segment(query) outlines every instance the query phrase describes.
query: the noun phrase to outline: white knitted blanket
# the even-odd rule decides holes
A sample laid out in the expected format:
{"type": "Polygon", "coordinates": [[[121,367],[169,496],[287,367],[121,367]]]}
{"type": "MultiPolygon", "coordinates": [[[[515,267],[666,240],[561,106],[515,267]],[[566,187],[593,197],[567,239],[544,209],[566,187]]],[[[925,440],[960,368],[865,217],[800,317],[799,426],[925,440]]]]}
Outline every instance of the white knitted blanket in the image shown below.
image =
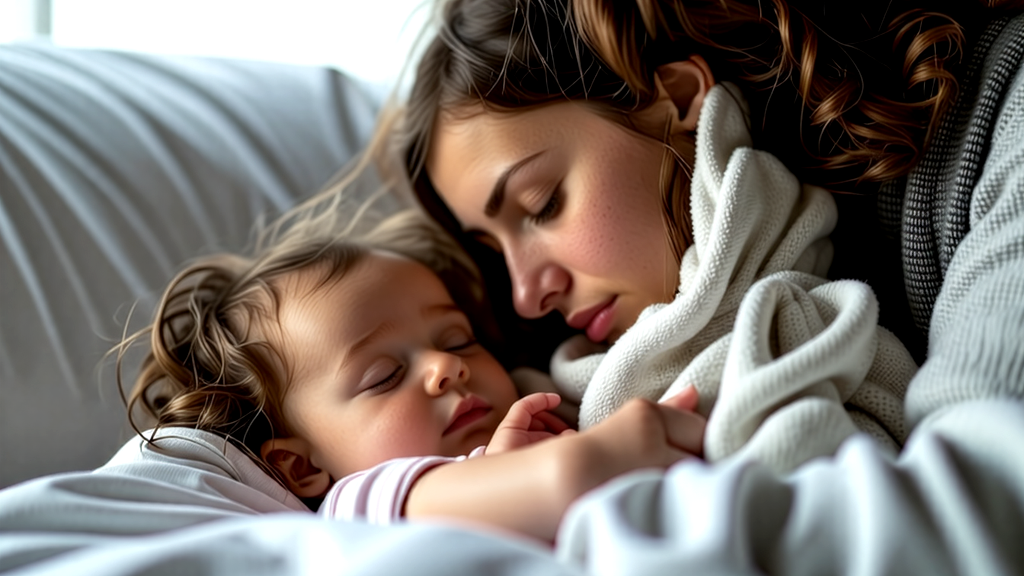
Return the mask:
{"type": "Polygon", "coordinates": [[[833,255],[828,235],[836,225],[836,206],[830,194],[822,188],[800,184],[775,156],[751,148],[746,103],[734,86],[724,82],[709,90],[699,121],[691,199],[694,245],[688,248],[681,262],[679,290],[672,303],[651,305],[615,344],[604,351],[579,335],[560,346],[552,359],[551,375],[560,394],[580,403],[580,429],[596,424],[634,396],[662,400],[692,383],[700,393],[699,411],[708,416],[704,451],[710,462],[741,452],[785,471],[814,456],[832,454],[842,440],[860,428],[897,450],[906,437],[902,404],[906,386],[917,367],[899,340],[877,325],[877,301],[868,285],[852,281],[827,282],[823,279],[833,255]]]}

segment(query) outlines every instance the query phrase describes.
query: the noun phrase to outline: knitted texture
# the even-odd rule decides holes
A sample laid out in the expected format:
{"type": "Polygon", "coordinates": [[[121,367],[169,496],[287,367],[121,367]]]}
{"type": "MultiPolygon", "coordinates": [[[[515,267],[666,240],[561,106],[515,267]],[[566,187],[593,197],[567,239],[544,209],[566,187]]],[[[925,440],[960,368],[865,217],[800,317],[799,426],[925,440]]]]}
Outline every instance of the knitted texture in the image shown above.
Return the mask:
{"type": "MultiPolygon", "coordinates": [[[[912,194],[917,196],[918,211],[936,226],[932,233],[928,282],[935,288],[924,294],[936,293],[930,306],[919,309],[929,328],[929,355],[908,390],[906,412],[912,426],[944,407],[973,398],[1024,398],[1024,78],[1020,69],[1024,54],[1024,16],[993,22],[977,47],[972,85],[966,85],[954,110],[968,121],[945,133],[935,144],[941,150],[928,154],[944,172],[958,176],[934,183],[935,188],[916,191],[908,184],[907,195],[908,212],[912,194]]],[[[925,233],[914,226],[920,219],[904,219],[904,258],[908,283],[920,269],[911,265],[928,260],[925,250],[915,250],[909,238],[925,233]]]]}
{"type": "Polygon", "coordinates": [[[978,39],[972,57],[960,82],[960,94],[956,103],[939,124],[928,149],[918,165],[908,177],[902,199],[892,197],[902,192],[897,188],[884,188],[879,207],[883,221],[891,220],[894,214],[902,213],[902,244],[906,290],[915,324],[927,334],[934,305],[953,254],[970,229],[968,217],[971,198],[989,152],[994,119],[1021,60],[1024,38],[1010,30],[1000,43],[995,60],[986,59],[996,40],[1007,25],[1005,17],[991,23],[978,39]]]}
{"type": "Polygon", "coordinates": [[[751,149],[745,104],[733,86],[723,83],[709,91],[701,112],[691,196],[694,243],[685,253],[680,268],[680,287],[674,302],[647,307],[636,323],[604,354],[578,336],[557,349],[550,369],[556,385],[567,397],[580,399],[580,427],[585,428],[608,416],[628,399],[637,396],[657,400],[693,383],[700,390],[700,411],[710,415],[705,438],[705,457],[713,461],[741,451],[784,471],[813,456],[831,454],[843,439],[862,428],[895,448],[905,439],[901,404],[907,383],[917,367],[896,338],[879,336],[877,301],[867,285],[851,281],[827,283],[821,278],[832,258],[828,236],[835,224],[836,207],[829,193],[818,187],[802,186],[775,156],[751,149]],[[882,415],[858,427],[861,417],[851,418],[843,404],[857,398],[860,414],[882,415]],[[886,351],[877,354],[880,341],[886,351]]]}

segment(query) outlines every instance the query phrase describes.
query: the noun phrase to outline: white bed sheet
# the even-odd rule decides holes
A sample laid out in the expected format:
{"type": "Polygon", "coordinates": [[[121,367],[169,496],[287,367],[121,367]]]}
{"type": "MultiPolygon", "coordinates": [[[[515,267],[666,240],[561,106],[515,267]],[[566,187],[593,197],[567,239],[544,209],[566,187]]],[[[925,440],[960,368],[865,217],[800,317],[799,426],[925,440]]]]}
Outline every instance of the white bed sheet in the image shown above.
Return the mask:
{"type": "Polygon", "coordinates": [[[161,453],[133,439],[106,465],[93,472],[71,473],[37,479],[0,491],[0,572],[23,575],[52,574],[142,575],[151,573],[304,575],[339,574],[651,575],[664,574],[1020,574],[1024,566],[1024,444],[1006,440],[1024,438],[1024,405],[1011,399],[963,403],[935,415],[918,426],[897,460],[864,435],[851,436],[835,457],[818,459],[783,478],[756,462],[733,457],[711,466],[691,459],[664,471],[641,471],[621,477],[584,497],[565,516],[554,551],[529,540],[480,529],[435,523],[409,523],[383,527],[318,518],[234,448],[208,433],[169,428],[167,433],[182,436],[161,453]]]}
{"type": "Polygon", "coordinates": [[[65,473],[32,480],[0,492],[0,572],[12,571],[17,574],[144,574],[163,571],[184,574],[404,574],[449,574],[558,575],[579,573],[576,569],[558,562],[548,548],[531,541],[439,524],[406,524],[395,527],[379,527],[357,522],[328,521],[318,517],[232,445],[210,433],[182,428],[171,428],[161,432],[160,451],[136,438],[129,441],[107,464],[92,472],[65,473]]]}

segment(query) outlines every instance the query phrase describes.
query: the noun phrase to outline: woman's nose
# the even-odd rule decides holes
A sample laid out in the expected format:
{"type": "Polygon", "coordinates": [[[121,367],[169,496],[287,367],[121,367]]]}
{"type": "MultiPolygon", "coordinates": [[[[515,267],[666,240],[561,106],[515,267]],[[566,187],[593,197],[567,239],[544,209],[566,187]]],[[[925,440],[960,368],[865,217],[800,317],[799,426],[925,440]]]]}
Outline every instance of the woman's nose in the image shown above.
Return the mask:
{"type": "Polygon", "coordinates": [[[506,251],[505,256],[512,283],[512,294],[514,307],[519,315],[525,318],[538,318],[546,315],[558,306],[560,297],[564,296],[571,284],[571,277],[566,269],[546,259],[536,258],[520,253],[506,251]]]}
{"type": "Polygon", "coordinates": [[[451,387],[465,384],[470,375],[469,369],[461,356],[442,351],[432,351],[427,353],[426,363],[425,386],[427,393],[433,396],[438,396],[445,393],[451,387]]]}

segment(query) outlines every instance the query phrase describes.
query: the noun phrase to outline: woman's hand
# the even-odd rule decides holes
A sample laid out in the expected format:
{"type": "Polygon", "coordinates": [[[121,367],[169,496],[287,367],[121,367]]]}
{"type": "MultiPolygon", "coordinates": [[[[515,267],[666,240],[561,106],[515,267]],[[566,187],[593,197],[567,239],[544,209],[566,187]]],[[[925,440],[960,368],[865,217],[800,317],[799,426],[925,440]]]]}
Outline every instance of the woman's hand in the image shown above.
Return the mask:
{"type": "Polygon", "coordinates": [[[491,455],[502,453],[559,435],[576,433],[564,421],[550,411],[556,408],[561,402],[561,398],[556,393],[535,393],[526,396],[513,404],[488,443],[485,453],[491,455]]]}
{"type": "Polygon", "coordinates": [[[698,393],[696,389],[693,385],[689,385],[675,395],[661,401],[660,404],[684,411],[695,412],[698,406],[699,400],[698,393]]]}
{"type": "Polygon", "coordinates": [[[665,468],[682,459],[701,456],[706,418],[693,411],[697,402],[696,391],[691,387],[659,404],[645,399],[633,399],[602,422],[559,444],[565,444],[559,484],[572,499],[620,474],[643,468],[665,468]]]}
{"type": "Polygon", "coordinates": [[[571,503],[588,491],[621,474],[644,468],[664,468],[680,460],[701,455],[705,418],[691,410],[696,406],[696,392],[690,388],[660,404],[647,400],[632,400],[599,424],[575,435],[552,424],[542,414],[558,404],[544,394],[523,398],[519,415],[506,418],[510,426],[499,435],[507,435],[502,453],[493,453],[488,445],[488,456],[464,460],[430,469],[415,482],[406,502],[405,511],[407,518],[444,518],[511,531],[549,542],[553,540],[562,517],[571,503]],[[532,439],[535,434],[552,440],[541,442],[532,439]]]}

